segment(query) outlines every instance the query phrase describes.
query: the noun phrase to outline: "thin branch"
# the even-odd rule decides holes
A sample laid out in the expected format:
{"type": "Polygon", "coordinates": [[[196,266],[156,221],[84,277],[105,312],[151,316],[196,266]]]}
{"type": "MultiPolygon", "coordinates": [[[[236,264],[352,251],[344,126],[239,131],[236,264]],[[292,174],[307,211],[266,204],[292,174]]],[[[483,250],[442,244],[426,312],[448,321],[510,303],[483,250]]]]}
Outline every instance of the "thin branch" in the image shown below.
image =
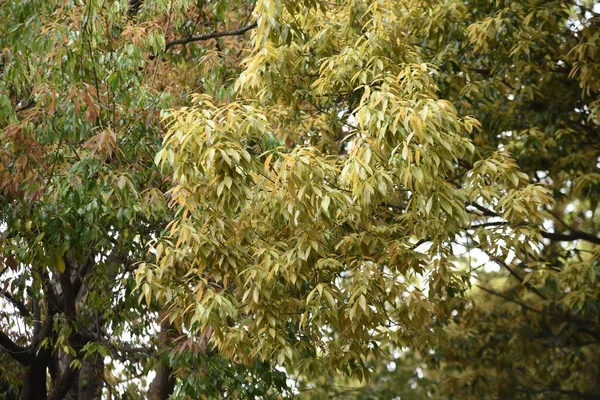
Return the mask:
{"type": "MultiPolygon", "coordinates": [[[[542,299],[547,300],[547,297],[544,295],[536,288],[528,282],[526,283],[523,282],[523,278],[518,275],[514,270],[510,268],[506,262],[495,256],[488,251],[482,249],[489,258],[494,262],[508,270],[510,274],[528,289],[532,291],[536,294],[542,299]]],[[[481,250],[481,246],[475,239],[471,234],[467,234],[469,238],[475,242],[481,250]]]]}
{"type": "Polygon", "coordinates": [[[558,318],[564,321],[568,321],[578,325],[582,331],[587,333],[593,336],[597,336],[600,332],[597,326],[589,327],[594,323],[574,315],[564,313],[560,314],[535,309],[520,301],[490,289],[488,289],[480,285],[476,286],[486,292],[518,305],[525,309],[543,316],[558,318]]]}
{"type": "Polygon", "coordinates": [[[17,299],[15,299],[12,295],[5,291],[0,291],[0,294],[10,302],[17,308],[19,312],[22,317],[30,317],[31,315],[29,310],[24,303],[23,303],[17,299]]]}
{"type": "MultiPolygon", "coordinates": [[[[539,231],[544,238],[554,241],[573,241],[581,239],[595,244],[600,244],[600,238],[594,235],[586,233],[581,231],[575,230],[571,228],[571,233],[567,234],[551,232],[540,230],[539,231]]],[[[495,217],[501,216],[495,212],[475,203],[471,203],[467,205],[474,207],[484,215],[484,216],[495,217]]]]}
{"type": "Polygon", "coordinates": [[[531,394],[559,393],[560,394],[567,395],[571,398],[577,398],[585,400],[593,400],[597,399],[600,394],[599,392],[593,393],[584,393],[576,391],[570,390],[564,390],[557,388],[551,388],[541,389],[537,390],[523,387],[524,388],[516,388],[520,392],[531,394]]]}
{"type": "Polygon", "coordinates": [[[480,289],[486,292],[514,303],[529,311],[542,315],[549,315],[549,314],[545,312],[531,307],[526,304],[515,299],[511,298],[507,296],[490,289],[488,289],[480,285],[477,285],[480,289]]]}
{"type": "Polygon", "coordinates": [[[497,217],[501,216],[497,213],[478,204],[474,203],[469,203],[468,206],[471,206],[475,208],[483,214],[481,215],[492,217],[497,217]]]}
{"type": "Polygon", "coordinates": [[[15,113],[17,113],[25,110],[31,108],[34,104],[34,100],[30,100],[28,103],[15,108],[15,113]]]}
{"type": "Polygon", "coordinates": [[[185,45],[192,42],[205,41],[216,38],[228,36],[235,36],[242,35],[248,31],[253,29],[257,27],[257,21],[250,24],[241,28],[236,29],[227,31],[217,32],[213,32],[209,34],[192,36],[185,38],[178,39],[167,42],[165,47],[165,51],[169,50],[172,47],[178,45],[185,45]]]}
{"type": "Polygon", "coordinates": [[[132,18],[136,16],[144,2],[144,0],[130,0],[129,3],[129,8],[127,13],[128,17],[132,18]]]}
{"type": "Polygon", "coordinates": [[[510,224],[506,221],[497,221],[493,222],[488,222],[472,225],[466,228],[467,229],[471,230],[481,228],[491,227],[498,226],[507,226],[510,224]]]}
{"type": "Polygon", "coordinates": [[[423,238],[425,239],[421,239],[414,244],[410,249],[413,251],[414,251],[421,245],[428,242],[432,241],[431,238],[423,238]]]}
{"type": "MultiPolygon", "coordinates": [[[[507,269],[512,276],[528,289],[532,291],[536,294],[541,298],[545,300],[549,299],[536,288],[528,282],[527,283],[523,283],[523,278],[518,275],[514,270],[510,268],[506,262],[496,257],[492,257],[492,260],[507,269]]],[[[491,255],[490,254],[486,252],[487,253],[489,257],[491,255]]]]}

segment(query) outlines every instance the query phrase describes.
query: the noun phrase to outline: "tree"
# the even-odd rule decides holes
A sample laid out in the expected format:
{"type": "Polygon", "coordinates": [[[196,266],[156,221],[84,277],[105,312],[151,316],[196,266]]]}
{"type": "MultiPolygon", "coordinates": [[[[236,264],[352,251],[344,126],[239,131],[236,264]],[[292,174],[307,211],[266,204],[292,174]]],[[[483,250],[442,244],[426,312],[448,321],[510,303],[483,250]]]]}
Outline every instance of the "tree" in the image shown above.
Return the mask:
{"type": "MultiPolygon", "coordinates": [[[[138,269],[138,282],[148,296],[169,305],[169,320],[192,334],[207,338],[224,357],[246,364],[257,357],[296,376],[316,397],[318,382],[325,382],[324,392],[350,396],[361,391],[326,392],[337,372],[361,379],[377,373],[375,382],[384,382],[391,355],[405,348],[412,355],[395,360],[423,369],[424,378],[404,372],[403,392],[420,383],[419,393],[436,398],[598,398],[599,319],[598,314],[600,237],[598,233],[599,142],[600,14],[592,1],[361,1],[259,1],[255,10],[257,25],[245,67],[236,82],[237,98],[225,100],[198,94],[190,106],[171,112],[168,133],[156,161],[172,170],[173,186],[169,193],[177,215],[154,247],[157,260],[138,269]]],[[[375,397],[384,384],[362,388],[375,397]]]]}
{"type": "MultiPolygon", "coordinates": [[[[187,103],[186,91],[204,91],[224,100],[233,92],[228,82],[237,69],[244,32],[252,28],[241,23],[250,16],[252,2],[88,1],[43,1],[3,1],[0,6],[0,17],[5,23],[0,28],[0,124],[2,128],[0,159],[0,398],[47,399],[92,399],[100,396],[165,399],[174,391],[175,375],[168,359],[168,345],[176,339],[178,333],[161,319],[161,303],[141,304],[133,275],[139,262],[149,260],[148,243],[163,230],[171,218],[164,195],[169,185],[153,161],[162,139],[161,110],[187,103]],[[143,392],[152,379],[148,393],[143,392]]],[[[216,355],[205,355],[203,367],[187,375],[201,383],[203,369],[224,362],[216,355]]],[[[229,374],[232,380],[249,369],[240,368],[229,374]]],[[[271,373],[260,366],[253,369],[263,374],[271,373]]]]}
{"type": "Polygon", "coordinates": [[[460,1],[261,0],[257,1],[112,1],[4,1],[1,6],[0,47],[0,123],[2,127],[0,165],[0,397],[33,399],[149,397],[328,398],[598,398],[599,319],[598,312],[600,154],[598,100],[600,70],[598,4],[588,0],[460,1]]]}

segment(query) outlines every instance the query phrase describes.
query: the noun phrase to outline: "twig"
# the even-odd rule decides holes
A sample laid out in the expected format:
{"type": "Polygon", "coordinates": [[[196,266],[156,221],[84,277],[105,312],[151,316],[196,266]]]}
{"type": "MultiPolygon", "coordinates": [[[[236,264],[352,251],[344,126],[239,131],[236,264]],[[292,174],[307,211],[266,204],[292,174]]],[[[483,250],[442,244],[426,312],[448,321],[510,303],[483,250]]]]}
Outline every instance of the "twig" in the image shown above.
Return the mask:
{"type": "Polygon", "coordinates": [[[486,292],[514,303],[520,306],[525,309],[541,315],[549,315],[549,314],[545,312],[531,307],[522,302],[519,301],[502,294],[490,289],[488,289],[480,285],[477,285],[480,289],[486,292]]]}

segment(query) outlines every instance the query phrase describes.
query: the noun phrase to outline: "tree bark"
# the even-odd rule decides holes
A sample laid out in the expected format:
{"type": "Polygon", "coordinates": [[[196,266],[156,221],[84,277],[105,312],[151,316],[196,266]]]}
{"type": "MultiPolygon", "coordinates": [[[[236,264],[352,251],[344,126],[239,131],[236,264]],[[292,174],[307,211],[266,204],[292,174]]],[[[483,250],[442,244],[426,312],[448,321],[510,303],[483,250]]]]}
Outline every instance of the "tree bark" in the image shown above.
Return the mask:
{"type": "Polygon", "coordinates": [[[167,364],[166,362],[161,361],[159,365],[156,369],[156,375],[149,388],[148,395],[149,400],[166,400],[170,395],[173,391],[175,386],[175,380],[172,375],[173,371],[167,364]]]}
{"type": "Polygon", "coordinates": [[[79,374],[79,381],[77,386],[78,394],[77,400],[93,400],[101,398],[101,394],[104,382],[103,379],[104,367],[104,362],[103,358],[100,354],[96,354],[83,360],[83,365],[79,374]]]}
{"type": "Polygon", "coordinates": [[[156,371],[156,375],[149,387],[148,396],[149,400],[166,400],[173,391],[175,387],[175,379],[173,375],[173,370],[166,359],[164,354],[161,354],[163,349],[167,348],[171,334],[171,327],[165,313],[161,312],[159,315],[160,324],[159,345],[158,353],[160,358],[156,371]]]}
{"type": "Polygon", "coordinates": [[[46,380],[47,366],[48,362],[38,358],[28,367],[21,395],[21,400],[47,400],[47,391],[46,380]]]}

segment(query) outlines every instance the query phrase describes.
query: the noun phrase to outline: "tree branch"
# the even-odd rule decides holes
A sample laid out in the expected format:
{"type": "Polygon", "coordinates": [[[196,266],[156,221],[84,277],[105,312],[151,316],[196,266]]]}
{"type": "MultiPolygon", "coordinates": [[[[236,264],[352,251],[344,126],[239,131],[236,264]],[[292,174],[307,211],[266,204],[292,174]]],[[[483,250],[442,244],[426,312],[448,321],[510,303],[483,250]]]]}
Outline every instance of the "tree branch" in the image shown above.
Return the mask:
{"type": "Polygon", "coordinates": [[[599,392],[593,393],[584,393],[576,391],[570,390],[563,390],[558,388],[534,389],[528,388],[522,387],[524,388],[518,388],[517,390],[524,393],[534,394],[557,393],[567,395],[572,398],[574,397],[585,400],[592,400],[597,399],[600,394],[599,392]]]}
{"type": "Polygon", "coordinates": [[[483,216],[495,217],[499,217],[501,216],[497,213],[485,207],[475,203],[468,203],[467,205],[475,208],[482,213],[483,216]]]}
{"type": "Polygon", "coordinates": [[[510,224],[506,221],[497,221],[493,222],[488,222],[472,225],[466,228],[467,229],[472,230],[480,228],[492,227],[497,226],[507,226],[510,224]]]}
{"type": "Polygon", "coordinates": [[[31,316],[30,312],[24,303],[23,303],[17,299],[16,299],[10,294],[5,291],[0,291],[0,294],[4,297],[16,307],[22,317],[29,317],[31,316]]]}
{"type": "Polygon", "coordinates": [[[135,17],[138,13],[140,8],[143,4],[144,0],[130,0],[129,3],[129,8],[127,13],[130,18],[131,18],[135,17]]]}
{"type": "Polygon", "coordinates": [[[29,349],[18,345],[11,340],[4,332],[0,331],[0,348],[5,351],[15,360],[21,364],[25,366],[30,365],[30,359],[28,351],[29,349]]]}
{"type": "Polygon", "coordinates": [[[36,333],[33,338],[32,343],[32,348],[37,349],[44,339],[53,336],[53,332],[54,316],[51,314],[49,314],[43,324],[41,328],[36,333]]]}
{"type": "Polygon", "coordinates": [[[227,31],[218,32],[214,32],[209,34],[203,35],[192,36],[185,38],[178,39],[167,42],[165,47],[165,51],[169,50],[172,47],[178,45],[184,45],[192,42],[203,41],[221,37],[242,35],[248,31],[257,27],[257,21],[250,24],[241,28],[236,29],[227,31]]]}
{"type": "Polygon", "coordinates": [[[600,239],[596,236],[580,231],[572,231],[571,233],[567,234],[549,232],[542,230],[539,231],[543,237],[552,241],[573,241],[581,239],[595,244],[600,244],[600,239]]]}
{"type": "MultiPolygon", "coordinates": [[[[507,269],[512,276],[528,289],[532,291],[536,294],[541,298],[547,301],[547,297],[543,294],[536,288],[528,282],[528,283],[524,284],[523,282],[523,278],[517,274],[514,270],[510,268],[506,262],[496,257],[491,257],[492,260],[507,269]]],[[[487,253],[489,257],[491,255],[490,254],[486,252],[487,253]]]]}
{"type": "Polygon", "coordinates": [[[549,315],[549,314],[543,311],[535,309],[536,308],[531,307],[524,303],[518,300],[514,299],[490,289],[488,289],[480,285],[477,285],[480,289],[486,292],[514,303],[529,311],[542,315],[549,315]]]}
{"type": "Polygon", "coordinates": [[[563,315],[536,309],[518,300],[512,298],[503,294],[479,285],[476,286],[488,293],[501,298],[518,305],[527,310],[543,316],[557,318],[563,321],[568,321],[578,325],[582,329],[580,330],[596,337],[600,332],[597,326],[589,326],[595,324],[591,321],[589,321],[577,316],[565,313],[563,315]]]}

